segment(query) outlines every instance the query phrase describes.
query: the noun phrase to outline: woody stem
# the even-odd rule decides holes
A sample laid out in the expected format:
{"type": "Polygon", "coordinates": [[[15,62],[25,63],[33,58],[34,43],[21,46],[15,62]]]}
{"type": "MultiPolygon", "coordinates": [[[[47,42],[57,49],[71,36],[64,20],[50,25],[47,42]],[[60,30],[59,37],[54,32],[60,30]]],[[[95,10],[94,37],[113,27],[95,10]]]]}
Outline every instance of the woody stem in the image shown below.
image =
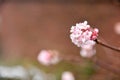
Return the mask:
{"type": "Polygon", "coordinates": [[[106,43],[98,39],[95,40],[97,44],[99,44],[110,49],[120,52],[120,48],[118,47],[113,46],[106,43]]]}

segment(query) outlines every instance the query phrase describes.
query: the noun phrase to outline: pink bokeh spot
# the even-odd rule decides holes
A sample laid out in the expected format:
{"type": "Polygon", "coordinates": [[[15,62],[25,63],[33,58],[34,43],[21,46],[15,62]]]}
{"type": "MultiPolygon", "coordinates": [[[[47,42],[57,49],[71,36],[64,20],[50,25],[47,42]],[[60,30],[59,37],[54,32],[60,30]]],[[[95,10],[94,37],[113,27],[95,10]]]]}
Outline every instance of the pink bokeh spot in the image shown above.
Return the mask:
{"type": "Polygon", "coordinates": [[[58,52],[54,50],[44,50],[40,51],[40,53],[38,55],[38,61],[42,64],[47,66],[50,65],[58,63],[60,60],[58,52]]]}

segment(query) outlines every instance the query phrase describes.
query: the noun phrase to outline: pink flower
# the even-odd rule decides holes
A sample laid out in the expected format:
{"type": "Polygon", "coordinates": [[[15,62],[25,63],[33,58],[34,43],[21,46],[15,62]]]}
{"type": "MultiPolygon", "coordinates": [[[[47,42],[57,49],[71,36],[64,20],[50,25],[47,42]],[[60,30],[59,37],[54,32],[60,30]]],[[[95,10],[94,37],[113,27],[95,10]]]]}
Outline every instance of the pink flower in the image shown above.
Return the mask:
{"type": "Polygon", "coordinates": [[[82,22],[84,23],[79,23],[75,25],[77,26],[72,26],[70,32],[71,32],[70,37],[73,43],[79,47],[80,47],[90,41],[95,41],[93,40],[97,39],[98,34],[99,30],[96,28],[94,28],[94,29],[90,27],[91,26],[87,24],[87,21],[82,22]]]}
{"type": "Polygon", "coordinates": [[[74,76],[71,72],[67,71],[65,72],[63,72],[62,77],[62,79],[60,80],[75,80],[74,76]]]}
{"type": "Polygon", "coordinates": [[[40,51],[40,52],[38,56],[38,60],[41,64],[49,66],[47,65],[50,65],[55,64],[59,62],[60,60],[58,52],[54,50],[44,50],[40,51]]]}

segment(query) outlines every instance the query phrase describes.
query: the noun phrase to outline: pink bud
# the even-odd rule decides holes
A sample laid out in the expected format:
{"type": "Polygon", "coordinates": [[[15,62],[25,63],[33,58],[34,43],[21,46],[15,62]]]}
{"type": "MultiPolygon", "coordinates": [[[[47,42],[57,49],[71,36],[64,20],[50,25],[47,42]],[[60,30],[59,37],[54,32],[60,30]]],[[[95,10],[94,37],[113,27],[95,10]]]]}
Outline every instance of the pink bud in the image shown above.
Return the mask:
{"type": "Polygon", "coordinates": [[[91,40],[93,40],[97,39],[99,30],[96,28],[94,30],[93,28],[92,37],[91,35],[91,40]]]}

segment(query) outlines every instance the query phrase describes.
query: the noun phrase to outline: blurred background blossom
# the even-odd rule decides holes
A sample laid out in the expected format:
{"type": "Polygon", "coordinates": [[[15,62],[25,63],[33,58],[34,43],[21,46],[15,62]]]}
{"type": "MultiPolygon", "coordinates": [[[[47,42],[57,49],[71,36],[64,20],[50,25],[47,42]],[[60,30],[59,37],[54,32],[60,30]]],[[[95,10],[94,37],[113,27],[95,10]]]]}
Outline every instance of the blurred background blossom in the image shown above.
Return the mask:
{"type": "Polygon", "coordinates": [[[44,50],[40,51],[40,53],[38,55],[38,61],[42,64],[47,66],[57,64],[60,60],[59,52],[55,50],[44,50]]]}
{"type": "Polygon", "coordinates": [[[62,80],[75,80],[74,75],[73,76],[72,72],[66,71],[62,73],[62,80]]]}
{"type": "Polygon", "coordinates": [[[120,22],[117,22],[114,27],[116,28],[114,29],[116,34],[120,35],[120,22]]]}
{"type": "Polygon", "coordinates": [[[55,76],[52,74],[47,74],[39,69],[35,67],[30,68],[28,69],[27,67],[27,69],[22,66],[17,66],[11,67],[5,66],[1,66],[0,69],[0,80],[56,80],[55,76]]]}

